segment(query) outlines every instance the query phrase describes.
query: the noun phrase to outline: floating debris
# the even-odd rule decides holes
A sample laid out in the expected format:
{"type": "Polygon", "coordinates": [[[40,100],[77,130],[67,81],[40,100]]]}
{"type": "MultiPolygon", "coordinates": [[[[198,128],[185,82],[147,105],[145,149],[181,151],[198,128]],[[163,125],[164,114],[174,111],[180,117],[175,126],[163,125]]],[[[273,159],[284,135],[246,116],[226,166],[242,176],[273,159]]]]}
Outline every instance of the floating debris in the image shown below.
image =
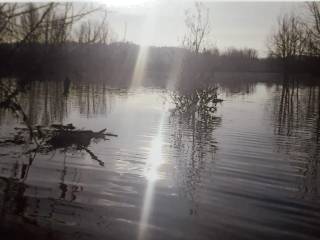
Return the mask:
{"type": "Polygon", "coordinates": [[[13,138],[14,139],[7,139],[0,141],[0,145],[9,144],[13,144],[18,145],[25,144],[29,143],[30,144],[34,143],[35,147],[27,151],[26,153],[37,152],[49,152],[58,149],[68,149],[83,150],[87,152],[93,160],[98,161],[99,165],[104,166],[104,162],[101,160],[90,150],[88,148],[92,140],[109,140],[106,136],[114,137],[118,136],[115,134],[106,132],[107,128],[96,132],[91,130],[84,130],[78,129],[72,124],[53,124],[49,127],[39,126],[23,128],[14,128],[17,132],[13,138]],[[26,140],[31,136],[31,142],[26,140]]]}
{"type": "MultiPolygon", "coordinates": [[[[15,127],[16,133],[12,139],[8,139],[0,140],[0,146],[9,144],[20,145],[24,144],[28,145],[29,150],[25,152],[27,154],[41,152],[49,152],[58,149],[62,149],[66,150],[70,148],[78,150],[83,150],[87,152],[93,160],[98,161],[99,165],[104,166],[104,162],[99,159],[88,147],[93,139],[98,140],[109,140],[105,136],[116,137],[118,135],[106,132],[106,129],[102,129],[101,131],[95,132],[91,130],[84,130],[78,129],[71,123],[65,125],[61,124],[53,124],[49,127],[45,127],[40,125],[32,126],[28,116],[20,104],[17,99],[18,94],[23,90],[23,86],[17,87],[14,91],[0,82],[0,88],[4,93],[5,98],[0,100],[0,109],[8,110],[10,111],[19,118],[21,117],[26,127],[20,128],[15,127]]],[[[70,82],[69,80],[65,82],[65,87],[69,88],[70,82]]]]}

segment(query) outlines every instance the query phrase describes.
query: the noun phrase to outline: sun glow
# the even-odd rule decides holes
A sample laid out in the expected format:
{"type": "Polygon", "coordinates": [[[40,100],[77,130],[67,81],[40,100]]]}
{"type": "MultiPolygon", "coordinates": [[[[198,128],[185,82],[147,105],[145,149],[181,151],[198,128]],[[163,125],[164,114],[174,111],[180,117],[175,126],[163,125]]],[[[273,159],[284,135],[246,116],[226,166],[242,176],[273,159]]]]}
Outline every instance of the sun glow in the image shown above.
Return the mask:
{"type": "Polygon", "coordinates": [[[142,85],[142,82],[144,79],[146,69],[146,65],[148,56],[148,52],[149,48],[146,46],[141,46],[139,52],[136,62],[132,78],[130,88],[134,88],[139,87],[142,85]]]}
{"type": "Polygon", "coordinates": [[[140,38],[139,42],[140,42],[139,52],[136,60],[135,67],[133,73],[131,83],[131,87],[129,88],[134,88],[139,87],[144,84],[143,83],[145,76],[150,46],[149,45],[152,40],[154,37],[157,25],[157,11],[154,6],[149,9],[144,17],[144,23],[141,29],[139,29],[140,34],[139,38],[140,38]]]}

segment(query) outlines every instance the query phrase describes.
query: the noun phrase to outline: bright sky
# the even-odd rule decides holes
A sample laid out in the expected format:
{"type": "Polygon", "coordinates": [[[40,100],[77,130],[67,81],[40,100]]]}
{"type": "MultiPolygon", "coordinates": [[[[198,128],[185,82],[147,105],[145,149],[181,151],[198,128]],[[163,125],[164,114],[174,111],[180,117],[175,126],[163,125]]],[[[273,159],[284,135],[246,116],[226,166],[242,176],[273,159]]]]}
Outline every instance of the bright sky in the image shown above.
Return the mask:
{"type": "MultiPolygon", "coordinates": [[[[193,7],[194,1],[164,0],[106,0],[105,2],[110,11],[109,18],[110,25],[117,34],[119,40],[125,39],[138,44],[161,46],[181,46],[181,40],[186,30],[184,23],[185,15],[185,10],[193,7]]],[[[204,3],[210,10],[211,34],[209,40],[211,46],[216,46],[220,49],[224,49],[231,46],[240,47],[251,47],[257,49],[262,57],[266,54],[266,39],[272,30],[276,25],[277,17],[282,14],[295,12],[299,14],[304,14],[305,8],[305,3],[301,2],[207,2],[204,3]]]]}

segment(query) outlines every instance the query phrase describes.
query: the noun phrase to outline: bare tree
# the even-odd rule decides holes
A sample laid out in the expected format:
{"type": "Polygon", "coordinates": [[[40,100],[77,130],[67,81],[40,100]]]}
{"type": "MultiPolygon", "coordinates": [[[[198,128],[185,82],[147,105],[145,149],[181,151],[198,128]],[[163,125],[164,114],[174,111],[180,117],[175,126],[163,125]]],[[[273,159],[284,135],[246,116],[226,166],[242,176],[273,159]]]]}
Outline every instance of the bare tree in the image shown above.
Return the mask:
{"type": "Polygon", "coordinates": [[[54,44],[61,44],[66,42],[69,40],[73,40],[73,34],[74,26],[85,17],[88,17],[90,14],[102,11],[106,12],[106,10],[101,7],[92,8],[88,8],[84,5],[80,10],[75,11],[73,3],[59,3],[48,15],[41,27],[44,35],[45,43],[54,44]]]}
{"type": "Polygon", "coordinates": [[[77,39],[79,43],[83,43],[87,44],[94,43],[100,43],[105,44],[109,43],[111,34],[109,25],[107,21],[107,11],[105,11],[102,19],[100,22],[94,21],[94,22],[89,20],[85,22],[83,22],[80,26],[80,28],[77,33],[77,39]]]}
{"type": "Polygon", "coordinates": [[[0,42],[19,42],[20,44],[34,42],[50,44],[56,44],[63,43],[70,39],[72,30],[74,23],[93,13],[103,10],[100,6],[93,8],[83,4],[83,7],[75,10],[72,3],[21,3],[17,4],[7,3],[0,3],[0,42]]]}
{"type": "Polygon", "coordinates": [[[221,55],[221,56],[233,58],[240,59],[251,59],[253,60],[258,58],[258,53],[256,49],[248,48],[239,49],[233,48],[227,48],[221,55]]]}
{"type": "Polygon", "coordinates": [[[270,39],[268,49],[269,47],[269,54],[274,57],[280,58],[285,60],[299,57],[305,54],[308,40],[307,37],[306,30],[303,23],[297,16],[292,15],[290,16],[286,15],[279,18],[278,21],[278,27],[275,33],[273,33],[270,39]]]}
{"type": "Polygon", "coordinates": [[[60,5],[60,10],[58,11],[53,11],[49,14],[47,19],[46,20],[43,28],[43,32],[45,41],[45,43],[50,44],[61,44],[66,42],[70,37],[70,33],[72,29],[74,21],[73,18],[73,5],[70,3],[65,3],[64,5],[60,5]]]}
{"type": "Polygon", "coordinates": [[[206,38],[207,38],[210,33],[209,14],[209,10],[203,3],[197,2],[195,4],[195,8],[192,10],[190,9],[185,12],[185,24],[187,28],[187,32],[183,39],[183,45],[187,48],[196,53],[198,53],[204,50],[204,46],[206,38]]]}
{"type": "MultiPolygon", "coordinates": [[[[26,9],[27,7],[27,12],[21,16],[20,21],[21,26],[20,31],[20,33],[25,42],[36,42],[40,41],[41,34],[39,26],[40,23],[43,18],[41,15],[40,11],[36,9],[36,6],[32,3],[28,3],[26,9]]],[[[48,12],[46,10],[44,14],[48,12]]]]}
{"type": "Polygon", "coordinates": [[[307,24],[309,32],[309,39],[308,45],[309,49],[309,55],[315,55],[319,56],[320,54],[320,2],[308,2],[307,5],[309,12],[311,16],[311,23],[307,24]]]}
{"type": "MultiPolygon", "coordinates": [[[[28,4],[8,3],[1,3],[0,6],[0,42],[12,42],[17,41],[17,35],[19,23],[19,17],[20,19],[23,15],[30,14],[30,8],[27,8],[28,4]]],[[[31,11],[35,11],[39,10],[48,6],[48,4],[41,4],[36,7],[32,7],[31,11]]]]}
{"type": "Polygon", "coordinates": [[[9,23],[14,12],[14,10],[16,6],[16,4],[11,6],[7,3],[1,3],[0,6],[0,43],[4,41],[9,41],[8,37],[9,33],[9,23]]]}

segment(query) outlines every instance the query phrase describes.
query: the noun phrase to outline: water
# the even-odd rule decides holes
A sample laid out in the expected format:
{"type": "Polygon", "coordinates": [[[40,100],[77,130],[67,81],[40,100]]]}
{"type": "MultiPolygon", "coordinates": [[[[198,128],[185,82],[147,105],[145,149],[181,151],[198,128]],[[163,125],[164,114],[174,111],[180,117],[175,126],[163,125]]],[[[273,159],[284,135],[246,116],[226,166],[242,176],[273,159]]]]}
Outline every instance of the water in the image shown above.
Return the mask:
{"type": "MultiPolygon", "coordinates": [[[[111,89],[101,85],[87,84],[72,85],[70,92],[63,97],[63,83],[57,82],[35,83],[16,98],[33,124],[48,125],[54,123],[73,123],[76,127],[98,131],[105,128],[119,137],[92,142],[88,148],[105,163],[102,167],[87,152],[74,149],[57,149],[50,152],[26,153],[26,145],[1,144],[0,149],[0,199],[1,239],[27,238],[40,239],[318,239],[320,222],[318,163],[320,148],[319,139],[320,127],[319,88],[310,86],[301,87],[298,92],[291,89],[283,91],[281,86],[260,83],[231,88],[221,87],[221,97],[225,100],[218,108],[214,118],[208,121],[172,113],[174,106],[170,101],[170,93],[160,89],[141,88],[133,90],[111,89]]],[[[9,112],[2,110],[0,116],[0,137],[4,139],[13,135],[17,126],[24,127],[24,123],[9,112]]]]}

